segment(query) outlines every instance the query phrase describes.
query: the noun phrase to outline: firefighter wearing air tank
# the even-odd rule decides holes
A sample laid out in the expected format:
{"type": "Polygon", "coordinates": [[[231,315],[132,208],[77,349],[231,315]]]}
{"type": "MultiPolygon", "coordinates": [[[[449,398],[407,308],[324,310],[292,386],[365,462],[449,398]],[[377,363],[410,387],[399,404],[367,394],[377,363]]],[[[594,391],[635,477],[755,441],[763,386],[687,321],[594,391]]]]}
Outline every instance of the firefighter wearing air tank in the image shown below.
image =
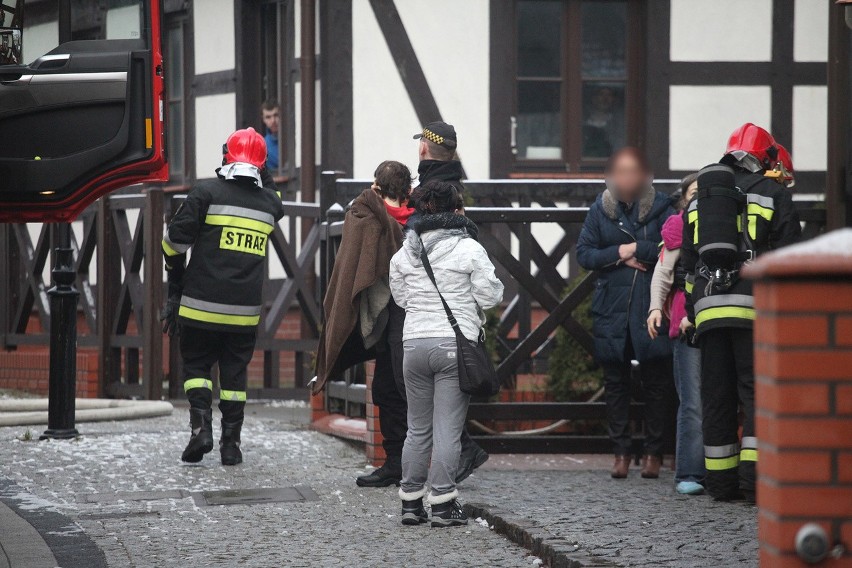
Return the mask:
{"type": "Polygon", "coordinates": [[[727,150],[720,163],[707,166],[699,172],[697,194],[688,207],[683,239],[682,262],[687,274],[687,311],[701,349],[703,425],[707,493],[719,500],[747,499],[753,502],[755,494],[755,470],[758,457],[754,410],[753,325],[755,314],[751,282],[740,275],[741,268],[761,254],[796,242],[800,238],[801,227],[782,173],[793,167],[782,163],[778,145],[767,131],[749,123],[736,130],[730,138],[727,150]],[[744,415],[742,438],[738,437],[738,409],[744,415]]]}
{"type": "Polygon", "coordinates": [[[284,213],[280,197],[261,177],[266,157],[266,145],[262,136],[249,128],[234,132],[223,147],[224,159],[215,179],[197,182],[170,222],[162,243],[169,284],[169,298],[162,315],[164,332],[172,334],[179,328],[183,383],[190,406],[191,437],[181,459],[186,462],[197,462],[213,449],[211,367],[218,362],[220,387],[221,435],[219,445],[222,465],[235,465],[242,462],[240,436],[246,399],[247,367],[253,355],[262,302],[261,297],[268,237],[284,213]],[[190,263],[185,267],[186,254],[192,248],[190,263]]]}

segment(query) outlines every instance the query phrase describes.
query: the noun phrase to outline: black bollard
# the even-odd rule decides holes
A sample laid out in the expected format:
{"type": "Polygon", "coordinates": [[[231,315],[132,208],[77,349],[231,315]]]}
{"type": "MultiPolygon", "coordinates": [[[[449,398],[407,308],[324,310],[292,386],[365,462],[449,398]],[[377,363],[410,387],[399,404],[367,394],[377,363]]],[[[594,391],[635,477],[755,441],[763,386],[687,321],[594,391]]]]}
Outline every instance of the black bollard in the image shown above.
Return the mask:
{"type": "Polygon", "coordinates": [[[55,262],[52,271],[54,286],[48,291],[50,310],[50,347],[48,428],[39,439],[68,439],[78,436],[75,424],[77,329],[76,313],[79,293],[74,284],[76,275],[73,264],[73,251],[71,247],[71,225],[67,223],[60,223],[55,226],[56,234],[55,262]]]}

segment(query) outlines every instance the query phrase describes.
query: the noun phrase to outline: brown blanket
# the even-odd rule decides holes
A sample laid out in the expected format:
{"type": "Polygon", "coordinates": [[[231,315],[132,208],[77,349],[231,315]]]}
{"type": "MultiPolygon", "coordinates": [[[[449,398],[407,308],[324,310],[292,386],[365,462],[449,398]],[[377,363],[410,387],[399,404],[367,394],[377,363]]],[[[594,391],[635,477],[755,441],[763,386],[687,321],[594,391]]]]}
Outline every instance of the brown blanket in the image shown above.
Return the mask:
{"type": "Polygon", "coordinates": [[[361,304],[361,295],[375,284],[387,282],[390,260],[402,245],[402,230],[398,223],[388,215],[384,202],[372,189],[367,189],[356,198],[346,214],[341,243],[335,261],[324,303],[325,322],[320,336],[317,357],[317,380],[313,386],[313,394],[321,393],[327,380],[345,370],[341,365],[341,351],[345,343],[353,344],[349,337],[355,332],[360,337],[360,330],[356,330],[361,304]]]}

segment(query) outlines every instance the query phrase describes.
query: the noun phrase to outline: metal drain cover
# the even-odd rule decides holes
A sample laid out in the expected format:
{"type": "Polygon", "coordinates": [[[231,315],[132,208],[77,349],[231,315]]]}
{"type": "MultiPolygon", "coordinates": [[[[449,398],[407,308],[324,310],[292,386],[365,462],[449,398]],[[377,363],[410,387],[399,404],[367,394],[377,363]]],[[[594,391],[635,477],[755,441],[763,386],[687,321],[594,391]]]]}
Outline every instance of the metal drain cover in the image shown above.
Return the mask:
{"type": "Polygon", "coordinates": [[[293,486],[295,487],[272,488],[242,489],[211,491],[207,491],[191,494],[197,506],[236,505],[252,505],[281,502],[299,502],[319,500],[319,496],[310,488],[305,486],[293,486]]]}
{"type": "Polygon", "coordinates": [[[163,490],[159,491],[127,491],[111,493],[90,494],[81,496],[82,503],[115,503],[121,501],[142,501],[166,499],[182,499],[190,496],[189,492],[182,490],[163,490]]]}

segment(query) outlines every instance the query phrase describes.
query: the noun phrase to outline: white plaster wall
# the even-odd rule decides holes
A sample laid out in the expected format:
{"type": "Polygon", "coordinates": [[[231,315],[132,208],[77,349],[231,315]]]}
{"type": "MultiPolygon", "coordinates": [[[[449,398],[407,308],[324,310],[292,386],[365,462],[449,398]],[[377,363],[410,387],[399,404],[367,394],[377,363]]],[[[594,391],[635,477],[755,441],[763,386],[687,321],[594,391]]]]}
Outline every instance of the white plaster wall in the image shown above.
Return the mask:
{"type": "Polygon", "coordinates": [[[108,10],[106,21],[106,39],[136,39],[140,37],[140,6],[137,4],[108,10]]]}
{"type": "Polygon", "coordinates": [[[670,135],[669,166],[672,171],[696,170],[712,162],[718,161],[724,152],[728,138],[736,128],[746,122],[752,122],[771,131],[771,89],[767,86],[670,86],[670,135]]]}
{"type": "Polygon", "coordinates": [[[59,41],[58,36],[58,21],[52,21],[32,26],[25,26],[23,41],[23,58],[25,63],[29,64],[58,46],[59,41]]]}
{"type": "Polygon", "coordinates": [[[795,171],[824,171],[827,167],[827,86],[795,86],[793,92],[793,138],[791,150],[795,171]]]}
{"type": "Polygon", "coordinates": [[[234,0],[195,0],[193,7],[194,33],[195,67],[195,74],[201,74],[228,70],[235,67],[235,51],[234,0]]]}
{"type": "Polygon", "coordinates": [[[809,62],[826,62],[828,50],[828,28],[830,0],[795,0],[794,12],[795,16],[794,23],[794,61],[809,62]]]}
{"type": "Polygon", "coordinates": [[[671,41],[670,48],[672,61],[770,61],[772,56],[772,0],[671,0],[671,41]]]}
{"type": "MultiPolygon", "coordinates": [[[[459,137],[459,153],[469,178],[488,178],[490,169],[489,90],[489,12],[487,0],[433,0],[429,2],[405,0],[396,3],[401,18],[444,120],[455,126],[459,137]]],[[[403,85],[368,1],[354,0],[353,5],[353,47],[354,177],[371,177],[377,164],[386,159],[396,159],[404,162],[415,171],[418,162],[416,141],[411,136],[422,128],[403,85]]]]}
{"type": "Polygon", "coordinates": [[[199,97],[195,99],[196,178],[201,179],[215,177],[215,169],[221,166],[222,154],[222,145],[236,128],[236,95],[231,93],[199,97]]]}
{"type": "Polygon", "coordinates": [[[417,145],[411,136],[422,128],[413,109],[371,8],[367,0],[353,0],[353,157],[354,167],[353,178],[371,178],[376,166],[384,160],[394,159],[405,163],[415,171],[417,163],[417,145]]]}

